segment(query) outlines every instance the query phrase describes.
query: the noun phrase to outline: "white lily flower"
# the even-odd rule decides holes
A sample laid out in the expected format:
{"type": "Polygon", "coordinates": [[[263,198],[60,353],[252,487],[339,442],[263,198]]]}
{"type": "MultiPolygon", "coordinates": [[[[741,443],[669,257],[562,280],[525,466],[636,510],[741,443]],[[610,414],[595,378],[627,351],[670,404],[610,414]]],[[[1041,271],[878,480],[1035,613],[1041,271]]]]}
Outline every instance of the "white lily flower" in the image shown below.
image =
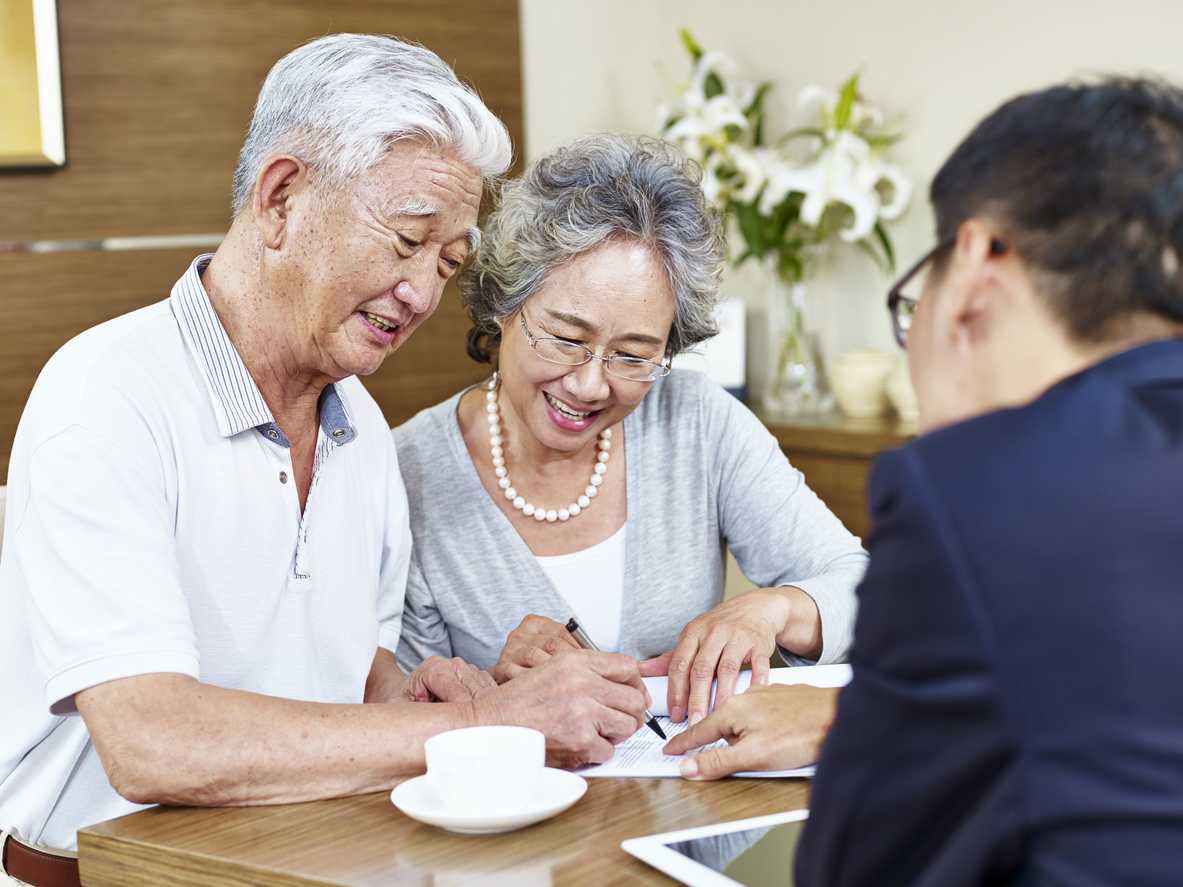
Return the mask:
{"type": "Polygon", "coordinates": [[[879,205],[877,211],[879,217],[888,220],[896,218],[903,212],[911,198],[912,184],[909,178],[895,165],[888,163],[877,157],[868,144],[862,138],[852,134],[845,134],[851,145],[856,162],[855,186],[867,192],[877,195],[879,205]],[[886,179],[892,190],[892,201],[884,207],[878,185],[886,179]]]}
{"type": "Polygon", "coordinates": [[[781,157],[774,157],[765,165],[767,180],[757,208],[761,215],[768,215],[793,192],[808,193],[818,188],[819,175],[812,171],[812,167],[806,168],[797,167],[781,157]]]}
{"type": "Polygon", "coordinates": [[[745,109],[749,108],[755,98],[757,90],[755,86],[745,81],[733,81],[728,82],[726,88],[726,92],[736,103],[741,109],[745,109]]]}
{"type": "Polygon", "coordinates": [[[704,92],[700,84],[693,84],[684,91],[681,97],[681,110],[685,113],[693,113],[702,108],[707,100],[704,92]]]}
{"type": "Polygon", "coordinates": [[[694,135],[689,136],[674,134],[672,128],[664,134],[666,138],[676,143],[688,157],[702,166],[706,157],[706,147],[701,139],[694,135]]]}
{"type": "Polygon", "coordinates": [[[673,116],[672,104],[663,102],[659,104],[655,110],[655,127],[659,132],[663,132],[673,116]]]}
{"type": "Polygon", "coordinates": [[[836,91],[816,84],[810,84],[801,89],[798,95],[797,102],[801,108],[806,109],[814,105],[819,105],[824,112],[831,113],[838,100],[838,95],[836,91]]]}
{"type": "MultiPolygon", "coordinates": [[[[754,207],[766,221],[791,195],[800,194],[800,207],[783,236],[815,238],[827,210],[838,203],[850,210],[842,216],[847,225],[836,232],[845,242],[860,242],[871,237],[879,220],[897,219],[911,200],[913,184],[899,167],[884,161],[885,144],[874,150],[862,130],[884,125],[883,113],[856,95],[841,129],[835,120],[842,94],[858,82],[849,78],[838,90],[812,84],[799,91],[796,102],[803,107],[817,107],[815,138],[795,140],[792,151],[756,146],[754,127],[743,112],[754,103],[759,87],[732,76],[737,67],[732,57],[720,52],[701,53],[681,94],[657,109],[658,127],[702,167],[703,196],[722,209],[738,204],[754,207]],[[723,91],[708,99],[704,90],[714,74],[723,91]]],[[[779,241],[781,226],[767,243],[767,233],[752,234],[758,241],[748,244],[749,253],[761,256],[790,246],[779,241]]]]}
{"type": "Polygon", "coordinates": [[[743,150],[731,150],[731,159],[742,180],[742,184],[734,198],[741,203],[752,203],[769,179],[768,170],[776,160],[776,152],[766,148],[757,148],[751,151],[743,150]]]}
{"type": "MultiPolygon", "coordinates": [[[[826,171],[827,204],[834,201],[843,203],[851,209],[854,217],[850,226],[840,231],[838,235],[848,242],[856,242],[870,235],[877,220],[880,201],[874,186],[879,177],[871,166],[872,162],[870,146],[865,140],[850,132],[844,131],[838,134],[819,159],[819,165],[824,166],[826,171]]],[[[802,218],[807,213],[803,203],[802,218]]],[[[820,221],[820,212],[816,215],[820,221]]]]}
{"type": "Polygon", "coordinates": [[[860,99],[855,102],[851,115],[850,127],[857,131],[862,127],[864,123],[869,123],[874,126],[881,126],[884,122],[884,117],[880,109],[869,103],[860,99]]]}
{"type": "Polygon", "coordinates": [[[881,179],[886,179],[892,187],[892,199],[890,203],[880,208],[879,213],[880,218],[886,220],[894,220],[901,215],[909,203],[912,195],[913,187],[911,179],[896,165],[880,161],[881,179]]]}
{"type": "Polygon", "coordinates": [[[723,140],[723,129],[730,124],[744,128],[747,124],[747,119],[731,97],[726,95],[719,95],[710,99],[695,113],[686,115],[671,126],[667,131],[667,137],[676,140],[688,138],[705,138],[723,140]]]}
{"type": "Polygon", "coordinates": [[[701,183],[701,187],[705,197],[711,204],[718,205],[726,200],[720,201],[721,182],[713,168],[704,168],[701,183]]]}
{"type": "MultiPolygon", "coordinates": [[[[834,119],[840,96],[837,91],[814,84],[804,87],[798,94],[798,105],[803,108],[808,108],[814,105],[820,106],[822,119],[828,126],[834,119]]],[[[867,123],[876,126],[882,125],[884,121],[883,113],[869,102],[856,98],[852,108],[847,128],[857,132],[867,123]]]]}
{"type": "Polygon", "coordinates": [[[701,92],[704,90],[706,80],[712,72],[721,78],[732,75],[739,69],[736,63],[731,57],[724,53],[716,51],[702,53],[703,54],[695,65],[693,73],[693,88],[701,92]]]}
{"type": "Polygon", "coordinates": [[[767,215],[793,191],[805,195],[800,210],[800,221],[814,228],[819,224],[826,209],[833,203],[842,203],[851,209],[853,216],[851,224],[838,233],[846,242],[856,242],[870,235],[879,216],[880,202],[875,186],[881,176],[875,174],[869,186],[865,184],[868,178],[864,170],[871,161],[869,144],[850,132],[839,132],[814,163],[805,167],[793,167],[786,163],[772,172],[760,202],[759,211],[767,215]]]}

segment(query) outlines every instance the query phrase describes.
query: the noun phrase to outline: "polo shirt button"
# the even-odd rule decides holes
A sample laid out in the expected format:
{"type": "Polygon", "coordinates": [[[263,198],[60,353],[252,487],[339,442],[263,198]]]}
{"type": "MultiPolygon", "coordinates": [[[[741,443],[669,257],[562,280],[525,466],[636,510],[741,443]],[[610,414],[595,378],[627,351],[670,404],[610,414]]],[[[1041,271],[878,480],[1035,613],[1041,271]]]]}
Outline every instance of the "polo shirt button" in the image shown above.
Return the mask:
{"type": "Polygon", "coordinates": [[[279,472],[279,478],[280,482],[286,484],[288,479],[288,474],[284,471],[279,472]]]}

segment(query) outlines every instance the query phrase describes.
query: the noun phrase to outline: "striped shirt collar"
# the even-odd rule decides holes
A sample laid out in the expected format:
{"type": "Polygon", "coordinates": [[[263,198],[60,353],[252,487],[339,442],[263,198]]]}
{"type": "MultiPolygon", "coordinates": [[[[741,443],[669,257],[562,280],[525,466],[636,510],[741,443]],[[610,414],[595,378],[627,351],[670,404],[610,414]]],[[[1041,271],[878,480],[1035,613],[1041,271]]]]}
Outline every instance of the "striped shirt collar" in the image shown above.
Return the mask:
{"type": "MultiPolygon", "coordinates": [[[[197,258],[173,288],[170,299],[170,306],[184,338],[202,371],[210,393],[221,434],[226,438],[253,428],[267,439],[282,447],[289,448],[291,443],[277,425],[258,388],[222,325],[201,282],[201,274],[213,256],[207,253],[197,258]]],[[[357,436],[356,428],[347,399],[334,383],[329,383],[320,397],[320,421],[323,434],[336,445],[348,444],[357,436]]]]}

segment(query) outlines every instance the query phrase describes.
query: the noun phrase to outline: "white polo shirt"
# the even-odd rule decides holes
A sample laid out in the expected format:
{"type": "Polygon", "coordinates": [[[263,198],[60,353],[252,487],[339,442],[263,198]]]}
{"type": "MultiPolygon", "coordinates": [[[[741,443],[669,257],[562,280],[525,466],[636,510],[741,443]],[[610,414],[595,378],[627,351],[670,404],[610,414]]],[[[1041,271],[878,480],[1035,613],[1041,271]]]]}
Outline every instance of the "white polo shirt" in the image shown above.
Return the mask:
{"type": "Polygon", "coordinates": [[[167,300],[100,325],[71,340],[51,359],[38,378],[17,430],[8,480],[7,518],[0,561],[0,827],[38,844],[74,849],[77,828],[139,809],[111,789],[73,702],[73,693],[109,680],[146,673],[177,672],[213,685],[308,701],[359,703],[376,648],[397,648],[411,541],[404,490],[391,437],[381,411],[355,377],[328,387],[323,395],[315,474],[302,515],[287,443],[208,301],[198,273],[210,257],[196,259],[167,300]]]}

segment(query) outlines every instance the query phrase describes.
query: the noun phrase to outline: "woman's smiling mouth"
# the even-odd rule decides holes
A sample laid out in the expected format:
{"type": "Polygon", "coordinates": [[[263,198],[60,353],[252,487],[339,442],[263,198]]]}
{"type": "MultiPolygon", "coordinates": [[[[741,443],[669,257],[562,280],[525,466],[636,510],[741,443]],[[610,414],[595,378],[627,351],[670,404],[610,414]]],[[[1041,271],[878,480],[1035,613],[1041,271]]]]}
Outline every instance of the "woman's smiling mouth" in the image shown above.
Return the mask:
{"type": "Polygon", "coordinates": [[[584,419],[597,410],[581,412],[573,410],[558,400],[548,393],[543,392],[549,404],[558,412],[565,417],[575,421],[579,421],[584,419]]]}

